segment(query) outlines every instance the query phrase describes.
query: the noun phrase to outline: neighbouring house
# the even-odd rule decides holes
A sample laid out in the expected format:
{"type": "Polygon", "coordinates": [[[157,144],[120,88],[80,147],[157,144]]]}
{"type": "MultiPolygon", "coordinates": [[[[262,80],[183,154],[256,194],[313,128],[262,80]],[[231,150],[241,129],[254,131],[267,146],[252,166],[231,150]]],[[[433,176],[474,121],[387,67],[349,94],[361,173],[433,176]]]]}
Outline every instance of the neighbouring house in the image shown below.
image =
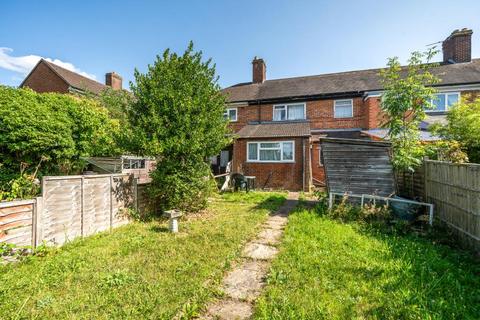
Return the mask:
{"type": "Polygon", "coordinates": [[[108,87],[118,90],[122,90],[122,77],[114,72],[106,73],[105,80],[105,84],[96,81],[66,69],[51,62],[41,59],[23,81],[20,85],[20,87],[28,87],[37,92],[78,93],[83,94],[87,93],[98,94],[108,87]]]}
{"type": "MultiPolygon", "coordinates": [[[[225,111],[225,117],[230,119],[230,125],[236,136],[233,145],[223,151],[217,160],[218,164],[225,165],[232,160],[232,171],[256,177],[256,187],[295,190],[310,190],[312,185],[324,185],[325,181],[319,140],[323,137],[382,140],[385,136],[385,131],[380,128],[382,117],[380,103],[382,88],[378,69],[344,72],[301,77],[267,80],[266,75],[266,64],[263,59],[253,58],[252,82],[236,84],[223,90],[228,100],[228,107],[225,111]]],[[[435,86],[439,91],[434,102],[436,108],[428,111],[429,117],[421,128],[426,129],[431,122],[441,121],[450,106],[459,100],[460,96],[467,94],[478,94],[480,87],[480,59],[471,59],[471,43],[472,29],[454,30],[443,42],[443,59],[433,72],[441,78],[441,82],[435,86]]],[[[421,133],[424,140],[435,139],[425,130],[421,133]]]]}

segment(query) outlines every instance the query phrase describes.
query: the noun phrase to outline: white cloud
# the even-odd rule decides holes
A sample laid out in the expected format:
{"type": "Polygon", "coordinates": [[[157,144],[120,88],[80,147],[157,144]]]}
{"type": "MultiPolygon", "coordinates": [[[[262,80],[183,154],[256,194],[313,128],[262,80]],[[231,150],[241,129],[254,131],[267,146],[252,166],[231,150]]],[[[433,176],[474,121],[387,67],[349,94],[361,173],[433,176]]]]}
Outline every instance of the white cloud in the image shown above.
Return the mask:
{"type": "MultiPolygon", "coordinates": [[[[16,57],[11,55],[13,49],[4,47],[0,47],[0,68],[8,70],[27,75],[38,62],[43,57],[35,55],[18,56],[16,57]]],[[[44,58],[43,59],[58,65],[68,70],[75,72],[91,79],[96,79],[95,75],[89,74],[81,70],[76,67],[71,63],[62,61],[58,59],[44,58]]]]}

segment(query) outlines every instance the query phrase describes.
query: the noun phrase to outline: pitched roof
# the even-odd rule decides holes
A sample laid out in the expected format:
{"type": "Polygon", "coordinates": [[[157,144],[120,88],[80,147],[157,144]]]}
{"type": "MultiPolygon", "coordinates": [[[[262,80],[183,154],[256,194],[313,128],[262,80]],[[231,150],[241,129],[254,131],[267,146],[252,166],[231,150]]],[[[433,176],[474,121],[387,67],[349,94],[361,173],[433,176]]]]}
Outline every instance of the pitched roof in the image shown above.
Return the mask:
{"type": "Polygon", "coordinates": [[[278,122],[274,123],[270,122],[254,124],[248,124],[238,131],[237,136],[240,138],[259,138],[282,137],[305,137],[311,135],[310,130],[310,124],[307,122],[278,122]]]}
{"type": "MultiPolygon", "coordinates": [[[[52,70],[69,85],[69,86],[81,91],[88,91],[93,93],[98,94],[108,86],[103,84],[79,74],[66,69],[55,64],[51,62],[41,59],[38,64],[43,63],[49,67],[52,70]]],[[[29,77],[27,76],[24,81],[29,77]]],[[[35,70],[36,66],[32,71],[35,70]]]]}
{"type": "MultiPolygon", "coordinates": [[[[229,102],[238,102],[287,98],[348,93],[361,93],[367,91],[381,90],[382,86],[380,82],[379,69],[364,70],[335,73],[282,79],[268,80],[260,84],[250,83],[242,83],[223,89],[223,92],[227,95],[229,102]]],[[[472,62],[452,64],[442,64],[431,71],[442,79],[438,85],[448,85],[474,83],[480,83],[480,59],[472,59],[472,62]]]]}

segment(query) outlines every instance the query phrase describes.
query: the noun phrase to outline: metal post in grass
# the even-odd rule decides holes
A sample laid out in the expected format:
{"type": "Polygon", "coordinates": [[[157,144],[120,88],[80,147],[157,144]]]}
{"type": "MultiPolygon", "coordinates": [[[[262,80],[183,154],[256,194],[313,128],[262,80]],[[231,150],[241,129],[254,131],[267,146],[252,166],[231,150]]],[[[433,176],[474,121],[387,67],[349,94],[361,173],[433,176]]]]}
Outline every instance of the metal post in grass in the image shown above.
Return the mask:
{"type": "Polygon", "coordinates": [[[174,210],[169,210],[165,211],[163,215],[168,218],[169,218],[169,230],[173,233],[177,233],[178,231],[178,218],[180,218],[183,214],[180,210],[172,209],[174,210]]]}

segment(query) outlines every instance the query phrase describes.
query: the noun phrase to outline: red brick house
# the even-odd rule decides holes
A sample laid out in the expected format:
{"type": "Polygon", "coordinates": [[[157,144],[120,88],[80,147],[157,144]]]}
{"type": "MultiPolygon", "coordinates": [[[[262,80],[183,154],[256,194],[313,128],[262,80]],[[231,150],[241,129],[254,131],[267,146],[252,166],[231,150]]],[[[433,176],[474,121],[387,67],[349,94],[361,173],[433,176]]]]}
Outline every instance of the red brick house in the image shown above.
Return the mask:
{"type": "MultiPolygon", "coordinates": [[[[378,69],[365,70],[272,80],[266,79],[266,65],[263,59],[255,58],[252,63],[252,82],[242,83],[223,89],[228,98],[228,107],[224,115],[231,119],[231,126],[236,135],[235,142],[231,148],[223,151],[223,164],[232,159],[232,171],[255,176],[257,187],[296,190],[309,190],[313,184],[320,185],[324,184],[324,171],[321,163],[319,137],[339,137],[363,139],[384,139],[385,132],[379,129],[381,121],[380,99],[382,91],[378,69]]],[[[480,91],[480,59],[471,59],[471,29],[456,30],[443,41],[443,61],[434,71],[442,80],[436,86],[439,92],[434,102],[436,109],[428,111],[429,117],[428,122],[441,121],[450,106],[454,104],[464,94],[480,91]]],[[[429,135],[425,130],[423,134],[428,141],[429,135]]]]}
{"type": "Polygon", "coordinates": [[[66,69],[48,61],[41,59],[23,81],[20,85],[20,87],[28,87],[37,92],[78,93],[83,94],[87,92],[95,94],[98,94],[108,86],[116,90],[122,89],[122,78],[116,72],[111,72],[106,74],[105,84],[96,81],[66,69]]]}

